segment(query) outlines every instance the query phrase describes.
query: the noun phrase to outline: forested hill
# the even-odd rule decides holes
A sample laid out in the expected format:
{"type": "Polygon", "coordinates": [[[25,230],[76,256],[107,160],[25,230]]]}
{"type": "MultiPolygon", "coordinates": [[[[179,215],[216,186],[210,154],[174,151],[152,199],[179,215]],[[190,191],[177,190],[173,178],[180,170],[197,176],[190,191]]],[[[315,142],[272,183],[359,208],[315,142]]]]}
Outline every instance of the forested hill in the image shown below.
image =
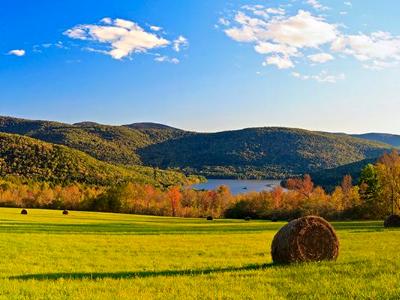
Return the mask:
{"type": "Polygon", "coordinates": [[[369,140],[374,141],[382,142],[393,146],[396,147],[400,147],[400,135],[389,134],[383,133],[368,133],[366,134],[358,134],[352,135],[352,136],[369,140]]]}
{"type": "Polygon", "coordinates": [[[0,177],[11,175],[20,176],[31,179],[66,184],[72,182],[101,185],[114,185],[124,181],[130,181],[150,184],[161,187],[176,184],[188,183],[189,179],[179,172],[155,170],[148,167],[139,166],[133,167],[122,167],[99,161],[82,152],[64,146],[52,144],[13,134],[0,133],[0,177]]]}
{"type": "Polygon", "coordinates": [[[308,131],[299,129],[279,128],[251,128],[249,129],[208,134],[201,134],[191,135],[142,148],[138,153],[145,164],[157,165],[164,168],[171,167],[177,167],[191,169],[195,172],[208,176],[232,175],[233,178],[239,174],[246,177],[259,177],[263,176],[280,178],[291,175],[309,173],[324,169],[332,168],[369,158],[374,158],[391,148],[389,145],[373,142],[344,135],[308,131]]]}
{"type": "Polygon", "coordinates": [[[162,128],[158,127],[150,128],[146,127],[142,128],[135,128],[135,124],[124,126],[113,126],[103,125],[92,122],[87,122],[77,123],[72,125],[58,122],[29,120],[7,117],[0,117],[0,132],[12,133],[17,134],[24,135],[52,143],[65,145],[72,148],[80,150],[100,160],[116,164],[131,165],[136,165],[141,164],[141,160],[135,151],[139,148],[142,148],[152,144],[161,142],[188,134],[183,131],[172,128],[162,128]]]}
{"type": "Polygon", "coordinates": [[[100,160],[115,164],[156,166],[162,168],[177,168],[191,173],[214,177],[279,178],[333,168],[365,159],[377,157],[392,146],[381,143],[344,135],[287,128],[253,128],[215,133],[200,133],[190,132],[155,123],[139,123],[121,126],[111,126],[88,122],[77,123],[73,125],[46,121],[34,121],[0,116],[0,132],[15,133],[32,137],[52,143],[65,145],[82,151],[100,160]]]}
{"type": "Polygon", "coordinates": [[[319,186],[323,187],[326,191],[330,192],[334,190],[336,187],[341,185],[344,176],[348,175],[352,176],[353,184],[358,184],[359,182],[360,176],[363,168],[369,164],[375,164],[377,161],[376,157],[363,160],[334,168],[319,171],[310,174],[314,183],[319,186]]]}

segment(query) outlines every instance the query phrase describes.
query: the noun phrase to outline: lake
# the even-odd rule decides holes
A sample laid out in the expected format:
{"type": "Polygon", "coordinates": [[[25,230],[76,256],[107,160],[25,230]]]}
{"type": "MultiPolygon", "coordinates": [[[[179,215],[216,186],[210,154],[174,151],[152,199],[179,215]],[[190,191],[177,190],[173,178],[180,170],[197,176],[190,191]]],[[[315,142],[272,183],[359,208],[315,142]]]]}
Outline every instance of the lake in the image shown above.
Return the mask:
{"type": "Polygon", "coordinates": [[[206,182],[200,184],[192,185],[191,188],[199,190],[213,190],[223,185],[228,186],[233,194],[236,195],[242,193],[253,192],[270,191],[275,187],[280,185],[281,180],[247,180],[225,179],[210,179],[206,182]]]}

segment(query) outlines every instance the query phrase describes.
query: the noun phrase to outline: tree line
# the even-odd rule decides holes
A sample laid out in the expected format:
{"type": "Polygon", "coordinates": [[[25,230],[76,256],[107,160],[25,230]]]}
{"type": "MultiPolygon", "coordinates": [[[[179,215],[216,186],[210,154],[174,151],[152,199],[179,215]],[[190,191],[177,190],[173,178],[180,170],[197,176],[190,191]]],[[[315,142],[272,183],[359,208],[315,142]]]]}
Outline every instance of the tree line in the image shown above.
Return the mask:
{"type": "Polygon", "coordinates": [[[369,164],[362,171],[360,180],[354,185],[350,175],[345,176],[340,186],[336,187],[332,193],[326,193],[320,186],[315,186],[309,174],[299,178],[287,179],[286,188],[276,187],[272,191],[252,192],[233,196],[228,187],[222,186],[215,190],[209,191],[198,191],[180,186],[172,186],[166,189],[160,189],[148,184],[126,182],[110,187],[73,183],[63,185],[45,182],[29,181],[16,177],[8,177],[0,180],[0,205],[12,207],[83,210],[166,216],[189,217],[201,217],[212,216],[216,218],[228,217],[233,218],[245,218],[286,220],[310,214],[322,216],[329,219],[380,219],[400,211],[400,157],[397,151],[382,156],[376,164],[369,164]]]}

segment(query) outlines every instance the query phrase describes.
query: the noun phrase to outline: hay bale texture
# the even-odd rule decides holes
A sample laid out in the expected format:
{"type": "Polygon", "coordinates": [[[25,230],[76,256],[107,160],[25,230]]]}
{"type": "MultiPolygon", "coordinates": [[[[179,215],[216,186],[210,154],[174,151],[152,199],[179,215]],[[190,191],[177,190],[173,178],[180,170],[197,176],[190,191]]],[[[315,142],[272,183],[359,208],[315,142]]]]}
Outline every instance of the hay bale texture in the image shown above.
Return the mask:
{"type": "Polygon", "coordinates": [[[333,228],[325,219],[315,216],[309,216],[297,219],[290,222],[280,229],[273,239],[271,252],[273,261],[276,263],[288,263],[305,262],[329,260],[336,260],[339,253],[339,241],[333,228]]]}
{"type": "Polygon", "coordinates": [[[22,215],[27,215],[28,213],[29,212],[25,209],[22,209],[21,212],[22,215]]]}
{"type": "Polygon", "coordinates": [[[400,227],[400,216],[398,215],[390,215],[384,222],[384,227],[388,228],[391,227],[400,227]]]}

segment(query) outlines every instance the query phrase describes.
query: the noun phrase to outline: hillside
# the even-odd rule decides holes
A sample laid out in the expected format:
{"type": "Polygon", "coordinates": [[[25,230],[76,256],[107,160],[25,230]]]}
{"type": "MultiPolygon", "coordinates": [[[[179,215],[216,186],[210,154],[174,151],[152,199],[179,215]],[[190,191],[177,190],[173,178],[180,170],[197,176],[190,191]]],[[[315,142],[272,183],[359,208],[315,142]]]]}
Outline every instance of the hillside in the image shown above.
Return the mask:
{"type": "Polygon", "coordinates": [[[189,179],[180,173],[169,171],[154,170],[148,167],[122,167],[99,161],[82,152],[64,146],[52,144],[13,134],[0,133],[0,177],[11,175],[22,176],[27,178],[59,183],[77,182],[90,184],[107,185],[117,184],[119,182],[128,180],[136,182],[149,183],[158,186],[165,186],[180,183],[187,183],[189,179]]]}
{"type": "Polygon", "coordinates": [[[333,168],[365,159],[379,156],[382,152],[391,149],[390,145],[344,135],[287,128],[253,128],[215,133],[200,133],[190,132],[155,123],[138,123],[121,126],[111,126],[88,122],[77,123],[73,125],[47,121],[34,121],[0,116],[0,132],[21,134],[48,142],[64,145],[84,152],[102,161],[127,166],[142,165],[180,169],[190,174],[199,174],[212,178],[235,178],[239,177],[254,178],[279,178],[333,168]]]}
{"type": "Polygon", "coordinates": [[[400,147],[400,135],[389,134],[381,133],[368,133],[366,134],[360,134],[352,135],[352,136],[369,140],[374,141],[382,142],[393,146],[396,147],[400,147]]]}
{"type": "Polygon", "coordinates": [[[326,191],[330,192],[334,190],[335,187],[340,185],[342,181],[344,176],[351,175],[353,180],[353,184],[358,184],[360,177],[362,169],[368,164],[373,164],[377,162],[377,158],[370,158],[353,163],[337,167],[337,168],[328,169],[316,172],[310,174],[314,183],[319,186],[323,187],[326,191]]]}
{"type": "Polygon", "coordinates": [[[72,148],[80,150],[100,160],[116,164],[131,165],[136,165],[141,164],[141,158],[136,154],[135,150],[158,142],[162,142],[182,135],[185,132],[171,128],[144,128],[140,130],[135,128],[134,124],[125,126],[113,126],[103,125],[92,122],[84,122],[73,124],[74,125],[48,121],[39,121],[29,120],[7,117],[0,117],[0,132],[12,133],[17,134],[24,135],[52,143],[65,145],[72,148]]]}
{"type": "Polygon", "coordinates": [[[314,172],[319,170],[333,168],[365,159],[379,156],[383,151],[388,150],[390,146],[383,144],[342,135],[318,132],[313,132],[299,129],[277,128],[252,128],[248,129],[208,134],[198,134],[188,136],[139,149],[138,153],[145,164],[150,164],[165,168],[171,168],[178,167],[210,177],[218,177],[222,175],[234,177],[238,176],[253,177],[271,177],[280,178],[292,175],[314,172]]]}

